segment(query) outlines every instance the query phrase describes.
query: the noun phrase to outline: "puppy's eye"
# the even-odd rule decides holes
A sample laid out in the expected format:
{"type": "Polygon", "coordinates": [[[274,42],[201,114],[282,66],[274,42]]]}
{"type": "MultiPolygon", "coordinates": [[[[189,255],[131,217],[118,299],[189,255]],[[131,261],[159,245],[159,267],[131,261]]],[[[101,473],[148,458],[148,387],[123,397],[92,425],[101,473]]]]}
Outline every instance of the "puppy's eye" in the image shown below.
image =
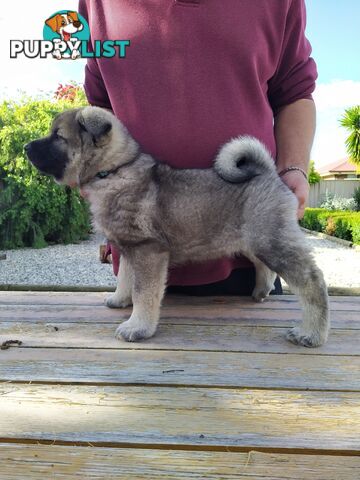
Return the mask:
{"type": "Polygon", "coordinates": [[[67,141],[58,131],[55,131],[53,134],[53,135],[56,140],[60,140],[67,141]]]}
{"type": "Polygon", "coordinates": [[[98,178],[102,179],[107,177],[110,173],[109,171],[101,171],[97,173],[96,176],[98,178]]]}
{"type": "Polygon", "coordinates": [[[64,20],[62,20],[61,25],[64,26],[66,24],[64,20]]]}

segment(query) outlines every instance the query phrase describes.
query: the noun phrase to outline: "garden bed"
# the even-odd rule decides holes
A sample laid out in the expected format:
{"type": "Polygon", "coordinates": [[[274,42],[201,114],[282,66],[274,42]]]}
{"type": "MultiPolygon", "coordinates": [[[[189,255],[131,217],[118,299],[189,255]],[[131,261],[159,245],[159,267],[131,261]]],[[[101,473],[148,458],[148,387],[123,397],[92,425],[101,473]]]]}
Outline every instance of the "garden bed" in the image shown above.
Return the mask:
{"type": "Polygon", "coordinates": [[[321,232],[327,235],[349,241],[356,245],[360,245],[360,212],[328,210],[321,208],[307,208],[303,218],[300,222],[300,225],[305,228],[317,232],[321,232]]]}

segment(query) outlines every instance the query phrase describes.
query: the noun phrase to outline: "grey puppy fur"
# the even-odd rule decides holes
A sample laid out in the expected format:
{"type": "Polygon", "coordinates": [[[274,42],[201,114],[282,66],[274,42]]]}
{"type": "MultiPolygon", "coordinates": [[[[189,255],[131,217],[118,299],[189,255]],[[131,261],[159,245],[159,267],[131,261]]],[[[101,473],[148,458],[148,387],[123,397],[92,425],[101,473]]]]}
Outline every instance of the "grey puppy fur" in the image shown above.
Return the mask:
{"type": "Polygon", "coordinates": [[[310,347],[319,346],[326,341],[329,329],[328,299],[326,286],[322,275],[305,245],[305,241],[296,219],[297,201],[294,195],[278,176],[271,156],[259,141],[251,137],[238,137],[225,144],[219,151],[212,169],[175,169],[157,162],[149,155],[144,153],[119,120],[108,111],[97,107],[85,107],[64,112],[55,119],[50,134],[25,146],[29,159],[43,173],[53,175],[58,183],[80,187],[89,200],[95,227],[121,250],[121,258],[116,291],[106,302],[108,307],[120,308],[133,304],[132,316],[117,328],[116,337],[135,342],[153,336],[157,328],[169,265],[180,264],[190,261],[199,262],[242,253],[254,263],[256,268],[256,284],[252,297],[261,302],[272,290],[276,271],[299,296],[303,311],[303,324],[288,331],[287,338],[294,343],[310,347]]]}

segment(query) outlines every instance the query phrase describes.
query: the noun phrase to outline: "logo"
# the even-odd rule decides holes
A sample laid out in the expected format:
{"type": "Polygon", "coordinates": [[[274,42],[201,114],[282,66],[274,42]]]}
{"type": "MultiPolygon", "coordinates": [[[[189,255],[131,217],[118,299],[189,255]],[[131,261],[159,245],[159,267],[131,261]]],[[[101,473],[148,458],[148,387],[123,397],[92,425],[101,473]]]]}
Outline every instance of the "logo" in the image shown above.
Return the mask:
{"type": "Polygon", "coordinates": [[[18,58],[19,55],[23,55],[28,58],[45,58],[52,57],[59,60],[66,59],[90,58],[93,57],[98,58],[102,57],[109,58],[116,57],[121,58],[125,58],[126,54],[126,47],[130,46],[130,40],[94,40],[92,49],[90,38],[90,30],[87,21],[78,13],[74,11],[62,10],[55,13],[50,17],[45,20],[43,30],[43,40],[10,40],[10,58],[18,58]]]}
{"type": "Polygon", "coordinates": [[[63,59],[68,58],[75,59],[81,57],[80,48],[81,41],[88,42],[90,38],[90,32],[89,27],[85,19],[76,12],[72,11],[60,11],[55,14],[46,20],[43,30],[43,38],[47,41],[51,41],[54,45],[53,56],[58,59],[63,59]]]}

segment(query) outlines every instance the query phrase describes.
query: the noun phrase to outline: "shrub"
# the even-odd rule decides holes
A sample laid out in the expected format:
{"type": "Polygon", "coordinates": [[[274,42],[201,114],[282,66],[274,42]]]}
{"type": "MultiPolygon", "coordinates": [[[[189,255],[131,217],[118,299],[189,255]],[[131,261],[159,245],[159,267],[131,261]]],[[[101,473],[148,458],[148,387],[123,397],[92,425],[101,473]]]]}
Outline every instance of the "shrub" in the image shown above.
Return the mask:
{"type": "Polygon", "coordinates": [[[54,94],[54,98],[57,100],[67,100],[72,103],[76,103],[72,106],[79,106],[86,105],[87,103],[85,92],[79,85],[74,82],[64,85],[60,84],[54,94]]]}
{"type": "Polygon", "coordinates": [[[85,104],[83,92],[77,86],[77,91],[71,100],[67,99],[56,101],[45,99],[38,99],[24,98],[18,101],[5,101],[0,104],[0,248],[30,247],[42,247],[50,243],[71,243],[87,238],[90,228],[88,207],[75,190],[56,184],[52,178],[40,174],[27,160],[23,151],[23,145],[30,141],[47,134],[53,118],[57,114],[66,109],[80,106],[85,104]]]}
{"type": "Polygon", "coordinates": [[[310,230],[322,232],[347,240],[354,242],[352,243],[360,244],[360,212],[345,211],[335,211],[318,208],[306,208],[303,220],[300,220],[300,225],[310,230]]]}
{"type": "Polygon", "coordinates": [[[319,207],[328,210],[334,210],[349,211],[347,210],[356,211],[357,204],[354,198],[345,198],[339,197],[330,193],[326,190],[325,199],[319,207]]]}
{"type": "Polygon", "coordinates": [[[321,208],[306,208],[304,216],[301,221],[301,225],[308,229],[320,232],[324,232],[326,228],[328,221],[329,216],[333,218],[342,214],[345,212],[338,211],[340,212],[326,210],[321,208]]]}
{"type": "Polygon", "coordinates": [[[330,236],[335,235],[336,229],[336,225],[335,221],[333,217],[328,217],[325,229],[325,233],[330,236]]]}
{"type": "Polygon", "coordinates": [[[346,216],[340,217],[336,220],[336,225],[335,236],[351,241],[357,244],[360,244],[360,213],[351,214],[346,216]]]}
{"type": "Polygon", "coordinates": [[[360,187],[359,187],[355,189],[353,197],[356,205],[356,211],[360,211],[360,187]]]}

